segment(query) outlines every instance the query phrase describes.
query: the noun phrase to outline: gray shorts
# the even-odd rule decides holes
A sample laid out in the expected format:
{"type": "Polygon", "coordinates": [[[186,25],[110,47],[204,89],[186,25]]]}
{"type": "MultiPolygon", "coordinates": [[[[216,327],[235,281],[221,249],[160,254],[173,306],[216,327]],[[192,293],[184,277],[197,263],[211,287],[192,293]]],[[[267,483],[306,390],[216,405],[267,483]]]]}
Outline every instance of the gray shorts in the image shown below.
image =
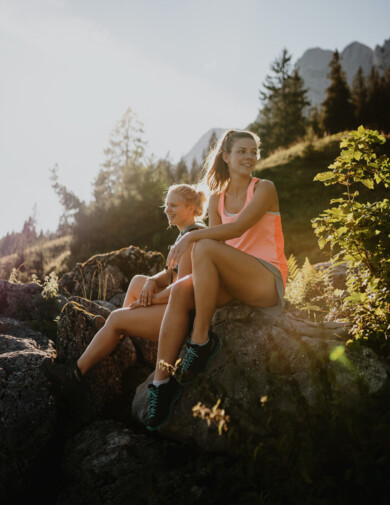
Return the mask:
{"type": "Polygon", "coordinates": [[[280,272],[275,266],[264,260],[259,258],[255,258],[259,261],[270,271],[272,272],[275,278],[277,291],[279,296],[279,300],[277,305],[270,307],[259,308],[264,314],[274,316],[280,315],[282,313],[285,302],[284,297],[284,292],[285,292],[283,280],[280,272]]]}

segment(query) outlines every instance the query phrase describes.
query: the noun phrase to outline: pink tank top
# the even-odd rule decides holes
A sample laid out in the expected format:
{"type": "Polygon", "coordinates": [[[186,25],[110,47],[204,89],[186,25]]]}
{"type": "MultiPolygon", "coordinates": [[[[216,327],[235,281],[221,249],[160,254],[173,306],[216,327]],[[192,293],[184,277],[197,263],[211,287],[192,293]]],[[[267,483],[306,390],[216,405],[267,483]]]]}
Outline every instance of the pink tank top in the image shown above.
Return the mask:
{"type": "MultiPolygon", "coordinates": [[[[285,287],[287,279],[287,263],[284,252],[284,239],[282,231],[281,218],[280,214],[275,212],[266,212],[261,219],[239,237],[225,241],[225,243],[255,257],[266,261],[275,266],[280,271],[285,287]]],[[[255,185],[259,178],[253,178],[248,187],[246,200],[243,209],[238,213],[231,216],[227,215],[224,208],[225,190],[220,195],[218,209],[223,224],[234,222],[237,217],[250,202],[253,197],[255,185]]]]}

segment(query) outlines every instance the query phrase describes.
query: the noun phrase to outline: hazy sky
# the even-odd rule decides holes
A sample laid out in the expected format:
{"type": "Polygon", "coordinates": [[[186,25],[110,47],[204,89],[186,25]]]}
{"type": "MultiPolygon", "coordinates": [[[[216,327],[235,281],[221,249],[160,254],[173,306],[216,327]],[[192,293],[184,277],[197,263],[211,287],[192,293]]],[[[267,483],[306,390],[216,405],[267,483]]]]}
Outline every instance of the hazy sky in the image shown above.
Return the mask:
{"type": "Polygon", "coordinates": [[[173,163],[187,153],[204,133],[212,127],[242,128],[255,119],[259,105],[258,92],[273,60],[286,46],[295,61],[308,49],[314,47],[341,51],[351,42],[358,41],[372,48],[390,38],[390,3],[384,0],[199,0],[0,0],[0,237],[9,231],[19,231],[37,203],[38,229],[55,230],[61,209],[49,181],[49,169],[58,164],[60,181],[84,200],[90,200],[92,182],[96,176],[112,129],[129,106],[143,123],[149,152],[161,158],[169,154],[173,163]]]}

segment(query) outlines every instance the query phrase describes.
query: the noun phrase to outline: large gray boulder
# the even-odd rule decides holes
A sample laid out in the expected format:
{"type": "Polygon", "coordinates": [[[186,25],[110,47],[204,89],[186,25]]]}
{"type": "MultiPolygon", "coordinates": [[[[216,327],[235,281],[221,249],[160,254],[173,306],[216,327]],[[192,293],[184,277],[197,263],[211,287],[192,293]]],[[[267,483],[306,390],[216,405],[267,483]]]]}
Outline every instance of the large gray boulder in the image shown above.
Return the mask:
{"type": "MultiPolygon", "coordinates": [[[[199,401],[211,408],[220,397],[222,401],[220,407],[233,417],[242,418],[242,414],[255,406],[261,407],[261,402],[272,401],[274,407],[283,412],[295,413],[298,421],[302,403],[313,408],[328,388],[342,395],[346,402],[359,400],[361,383],[364,382],[369,394],[377,394],[388,384],[387,368],[370,348],[346,346],[347,329],[340,323],[329,322],[318,324],[299,319],[286,312],[277,318],[264,315],[260,310],[238,303],[217,309],[213,317],[212,328],[222,338],[222,350],[210,363],[207,371],[194,383],[184,387],[182,395],[174,407],[170,421],[160,429],[160,434],[176,440],[194,440],[202,449],[215,450],[226,448],[228,438],[219,436],[216,428],[210,429],[204,420],[194,419],[192,409],[199,401]]],[[[132,405],[133,416],[143,425],[147,406],[147,387],[153,378],[153,374],[138,387],[132,405]]]]}
{"type": "Polygon", "coordinates": [[[0,322],[0,431],[1,435],[0,464],[0,503],[14,503],[19,494],[26,493],[28,489],[34,487],[34,480],[37,476],[37,469],[44,464],[56,431],[56,408],[47,383],[41,372],[41,364],[44,358],[52,357],[55,353],[52,341],[40,333],[33,330],[21,322],[8,318],[1,317],[0,322]]]}
{"type": "MultiPolygon", "coordinates": [[[[110,355],[86,374],[80,393],[79,401],[74,404],[78,411],[77,415],[86,422],[93,420],[103,412],[109,412],[118,408],[125,408],[127,404],[129,409],[131,404],[129,388],[124,376],[128,370],[136,366],[137,356],[135,348],[131,340],[125,336],[110,355]]],[[[97,331],[95,320],[96,314],[105,318],[109,317],[110,311],[104,307],[91,301],[78,297],[72,297],[64,307],[59,318],[56,347],[57,355],[57,362],[61,364],[74,365],[90,343],[97,331]]]]}
{"type": "Polygon", "coordinates": [[[127,289],[129,283],[133,276],[138,274],[153,275],[164,269],[163,261],[164,259],[162,254],[158,252],[147,252],[137,247],[129,246],[129,247],[108,253],[95,255],[83,263],[77,263],[74,268],[60,279],[59,284],[61,291],[67,296],[75,295],[94,300],[109,300],[118,295],[122,295],[127,289]]]}

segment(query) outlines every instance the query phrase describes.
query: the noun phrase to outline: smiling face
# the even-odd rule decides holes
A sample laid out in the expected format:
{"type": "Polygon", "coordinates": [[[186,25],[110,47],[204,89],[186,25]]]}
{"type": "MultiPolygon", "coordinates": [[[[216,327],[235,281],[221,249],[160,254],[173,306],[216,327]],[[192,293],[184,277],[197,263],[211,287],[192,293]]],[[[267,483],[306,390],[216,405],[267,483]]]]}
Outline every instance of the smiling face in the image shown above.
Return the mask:
{"type": "Polygon", "coordinates": [[[255,169],[258,158],[258,149],[255,140],[251,138],[239,138],[234,142],[230,153],[223,153],[223,159],[228,165],[230,174],[233,172],[244,175],[250,175],[255,169]]]}
{"type": "Polygon", "coordinates": [[[167,216],[170,225],[175,225],[181,230],[182,230],[194,222],[194,206],[186,204],[180,195],[177,194],[173,191],[168,193],[165,203],[165,207],[164,211],[167,216]]]}

